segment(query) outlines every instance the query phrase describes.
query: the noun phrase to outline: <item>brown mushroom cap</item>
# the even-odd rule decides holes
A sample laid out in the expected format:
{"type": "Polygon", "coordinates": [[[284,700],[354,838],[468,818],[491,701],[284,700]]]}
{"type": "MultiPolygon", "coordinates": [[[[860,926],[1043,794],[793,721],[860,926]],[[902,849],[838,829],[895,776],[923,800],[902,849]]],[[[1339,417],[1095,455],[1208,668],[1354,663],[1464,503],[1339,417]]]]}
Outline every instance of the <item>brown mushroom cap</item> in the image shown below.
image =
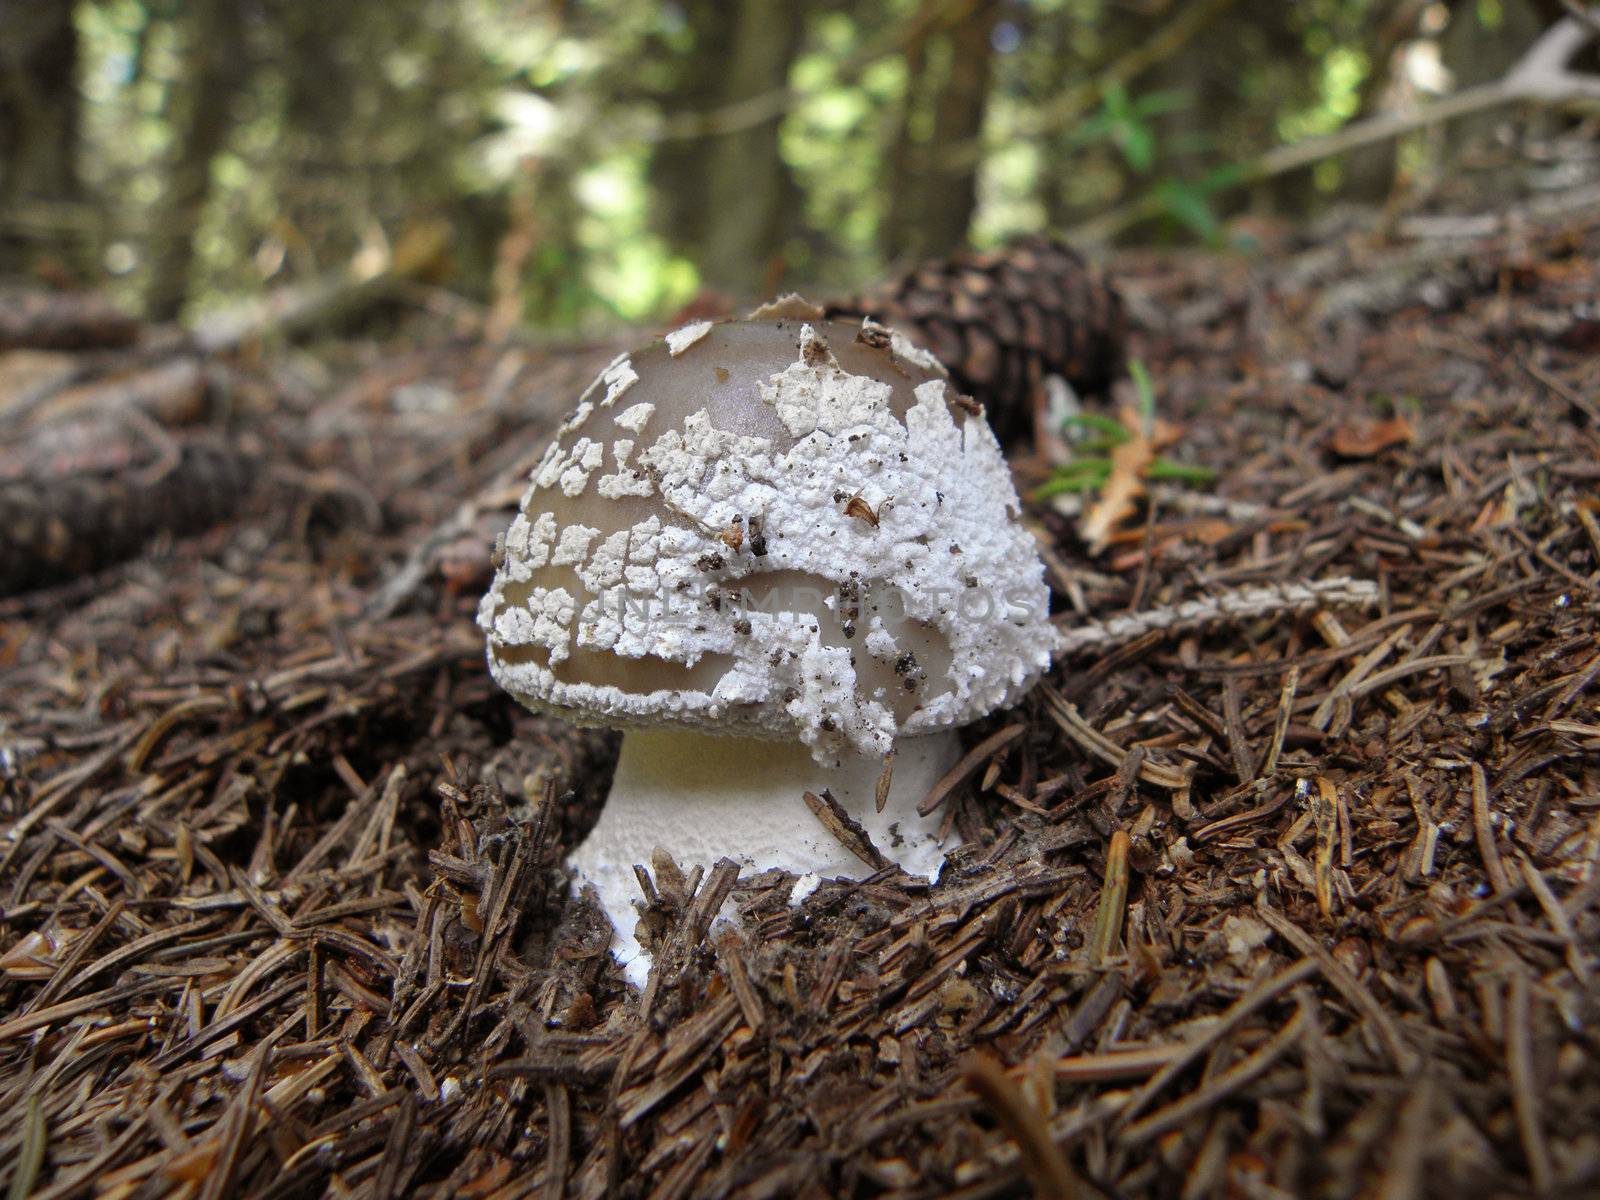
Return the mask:
{"type": "Polygon", "coordinates": [[[1014,521],[1019,506],[991,434],[949,388],[935,362],[885,331],[780,318],[692,326],[612,364],[590,388],[547,450],[503,547],[502,566],[480,612],[495,677],[523,702],[582,722],[627,726],[673,723],[801,738],[829,755],[845,747],[887,749],[896,729],[954,724],[1043,670],[1049,638],[1034,628],[1035,654],[1018,653],[1019,631],[1043,621],[1043,576],[1029,538],[1014,521]],[[931,579],[970,589],[983,580],[1026,590],[1038,611],[1001,620],[999,641],[1019,664],[995,686],[994,661],[956,663],[985,647],[959,614],[924,595],[931,579]],[[994,497],[956,494],[979,479],[994,497]]]}

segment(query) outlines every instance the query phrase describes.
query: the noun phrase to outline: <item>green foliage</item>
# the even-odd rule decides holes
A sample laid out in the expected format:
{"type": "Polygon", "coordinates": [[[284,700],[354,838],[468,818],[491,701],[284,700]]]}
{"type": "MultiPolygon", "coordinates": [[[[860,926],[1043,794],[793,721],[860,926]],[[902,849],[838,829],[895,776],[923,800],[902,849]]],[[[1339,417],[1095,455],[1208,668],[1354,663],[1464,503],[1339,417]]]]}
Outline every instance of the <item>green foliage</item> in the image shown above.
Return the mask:
{"type": "Polygon", "coordinates": [[[1135,387],[1139,415],[1146,431],[1150,429],[1155,418],[1156,400],[1153,381],[1146,366],[1141,359],[1133,358],[1128,363],[1129,376],[1135,387]]]}
{"type": "Polygon", "coordinates": [[[1154,91],[1132,99],[1123,83],[1113,83],[1103,94],[1100,111],[1078,125],[1067,140],[1069,145],[1085,145],[1102,140],[1114,145],[1134,172],[1141,175],[1148,174],[1156,163],[1159,139],[1155,118],[1187,108],[1191,100],[1185,93],[1175,90],[1154,91]]]}
{"type": "Polygon", "coordinates": [[[1216,207],[1216,197],[1242,180],[1246,174],[1239,164],[1225,164],[1207,172],[1195,180],[1171,178],[1160,181],[1155,191],[1162,213],[1202,242],[1212,246],[1220,246],[1225,240],[1216,207]]]}
{"type": "MultiPolygon", "coordinates": [[[[1180,140],[1177,135],[1163,135],[1159,117],[1187,112],[1192,100],[1185,92],[1174,90],[1156,91],[1133,99],[1121,83],[1106,88],[1099,111],[1076,127],[1067,143],[1082,147],[1101,142],[1114,146],[1136,176],[1150,176],[1159,162],[1180,159],[1169,147],[1180,140]]],[[[1238,163],[1225,162],[1194,175],[1165,174],[1149,182],[1147,194],[1152,212],[1209,246],[1218,247],[1225,243],[1217,199],[1246,179],[1245,167],[1238,163]]],[[[1192,136],[1184,139],[1190,151],[1205,151],[1210,139],[1192,136]]]]}
{"type": "MultiPolygon", "coordinates": [[[[1074,454],[1070,461],[1055,468],[1050,477],[1033,492],[1034,500],[1042,500],[1068,493],[1086,493],[1098,491],[1109,481],[1113,465],[1110,455],[1115,448],[1128,442],[1134,436],[1121,422],[1099,413],[1081,412],[1070,415],[1062,421],[1061,432],[1072,442],[1074,454]]],[[[1215,480],[1216,472],[1210,468],[1177,462],[1164,456],[1157,456],[1144,471],[1147,479],[1173,482],[1189,485],[1207,485],[1215,480]]],[[[1135,390],[1137,410],[1145,436],[1150,436],[1155,424],[1157,407],[1153,380],[1141,359],[1129,360],[1128,373],[1135,390]]]]}
{"type": "MultiPolygon", "coordinates": [[[[908,245],[905,224],[975,173],[978,199],[969,232],[980,244],[1039,229],[1066,230],[1134,197],[1157,219],[1139,230],[1221,246],[1245,179],[1241,164],[1277,142],[1329,132],[1355,117],[1371,88],[1372,40],[1390,8],[1373,0],[1315,0],[1293,5],[1241,0],[1179,51],[1130,73],[1112,69],[1150,42],[1185,6],[1046,0],[994,7],[986,126],[972,145],[933,145],[938,105],[954,69],[947,32],[966,8],[925,0],[793,0],[806,19],[785,68],[758,87],[756,119],[724,98],[736,17],[752,0],[569,0],[100,0],[78,0],[85,182],[106,215],[100,258],[130,296],[140,295],[162,239],[192,237],[191,308],[332,271],[377,254],[418,223],[444,219],[453,230],[447,286],[473,299],[492,300],[496,267],[520,236],[532,246],[518,263],[524,318],[541,326],[570,329],[655,319],[693,298],[710,234],[745,195],[713,195],[703,186],[719,145],[771,129],[789,189],[752,255],[746,291],[773,281],[832,295],[878,277],[908,245]],[[193,84],[195,14],[214,4],[236,14],[244,49],[202,212],[190,227],[163,227],[181,140],[174,119],[193,84]]],[[[1475,7],[1465,18],[1491,26],[1514,0],[1475,7]]],[[[1316,193],[1278,190],[1272,202],[1310,204],[1316,193]]]]}

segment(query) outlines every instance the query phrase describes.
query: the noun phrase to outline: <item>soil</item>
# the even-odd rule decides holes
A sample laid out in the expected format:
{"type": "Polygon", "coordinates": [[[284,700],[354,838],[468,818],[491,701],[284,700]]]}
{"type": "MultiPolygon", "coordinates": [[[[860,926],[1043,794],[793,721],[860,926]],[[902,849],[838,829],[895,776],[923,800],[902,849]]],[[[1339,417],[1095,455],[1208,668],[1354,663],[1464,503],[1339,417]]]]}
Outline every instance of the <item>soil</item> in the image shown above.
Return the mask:
{"type": "MultiPolygon", "coordinates": [[[[251,466],[237,511],[202,534],[159,538],[131,561],[0,601],[0,1167],[16,1197],[348,1197],[1313,1196],[1594,1195],[1600,1188],[1600,312],[1600,214],[1442,234],[1357,227],[1259,257],[1127,254],[1113,261],[1177,474],[1136,494],[1098,555],[1082,540],[1074,496],[1032,502],[1063,629],[1091,631],[1024,703],[969,730],[963,774],[935,796],[961,841],[936,887],[895,875],[827,884],[791,909],[784,878],[655,868],[648,917],[658,963],[643,994],[623,986],[599,912],[571,894],[562,859],[592,821],[616,755],[615,738],[525,713],[490,684],[472,617],[490,555],[545,435],[617,345],[483,344],[458,308],[425,308],[388,335],[237,354],[219,371],[251,466]],[[738,923],[712,920],[730,896],[738,923]]],[[[1030,491],[1054,468],[1019,453],[1017,475],[1030,491]]],[[[1109,413],[1137,399],[1127,379],[1097,405],[1109,413]]]]}

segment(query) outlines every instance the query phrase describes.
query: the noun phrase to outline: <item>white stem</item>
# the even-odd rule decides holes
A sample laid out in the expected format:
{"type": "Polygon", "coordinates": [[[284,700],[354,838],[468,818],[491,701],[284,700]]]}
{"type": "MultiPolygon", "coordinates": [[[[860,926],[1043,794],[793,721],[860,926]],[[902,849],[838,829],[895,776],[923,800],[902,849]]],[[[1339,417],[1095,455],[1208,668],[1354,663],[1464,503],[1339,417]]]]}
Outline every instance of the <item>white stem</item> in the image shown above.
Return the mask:
{"type": "Polygon", "coordinates": [[[650,963],[634,937],[641,894],[632,866],[650,866],[655,849],[664,849],[687,875],[697,865],[708,871],[722,857],[732,858],[745,874],[777,867],[803,877],[795,892],[809,891],[818,878],[860,878],[874,871],[820,823],[803,801],[803,793],[827,791],[864,830],[880,852],[908,873],[931,879],[937,875],[945,854],[937,839],[940,813],[923,819],[915,812],[917,804],[960,755],[959,740],[954,731],[900,740],[896,746],[891,789],[882,814],[876,811],[875,793],[884,763],[876,757],[855,756],[833,769],[821,768],[802,744],[709,736],[672,729],[627,732],[611,789],[597,825],[571,857],[580,886],[592,884],[617,933],[612,946],[630,981],[642,985],[650,963]]]}

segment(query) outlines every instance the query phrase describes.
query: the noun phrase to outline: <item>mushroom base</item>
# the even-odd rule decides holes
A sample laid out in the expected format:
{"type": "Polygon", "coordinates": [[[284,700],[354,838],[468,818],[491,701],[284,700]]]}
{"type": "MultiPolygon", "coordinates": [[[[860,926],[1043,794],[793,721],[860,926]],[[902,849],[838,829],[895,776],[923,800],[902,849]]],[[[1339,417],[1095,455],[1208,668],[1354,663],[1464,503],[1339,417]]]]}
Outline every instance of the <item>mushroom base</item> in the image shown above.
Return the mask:
{"type": "Polygon", "coordinates": [[[650,960],[635,938],[642,898],[633,865],[650,865],[656,848],[666,851],[687,875],[698,865],[707,871],[724,856],[740,864],[742,874],[777,868],[801,876],[792,902],[798,902],[822,878],[862,878],[876,870],[844,846],[809,810],[802,793],[827,791],[862,828],[883,857],[909,874],[934,879],[945,853],[937,839],[942,814],[919,818],[915,806],[960,756],[960,740],[954,731],[898,740],[890,793],[881,814],[876,810],[876,788],[884,767],[881,758],[856,755],[832,769],[819,767],[802,744],[700,735],[679,730],[639,730],[626,733],[611,790],[597,825],[571,857],[579,887],[591,884],[616,931],[612,947],[631,983],[644,984],[650,960]]]}

